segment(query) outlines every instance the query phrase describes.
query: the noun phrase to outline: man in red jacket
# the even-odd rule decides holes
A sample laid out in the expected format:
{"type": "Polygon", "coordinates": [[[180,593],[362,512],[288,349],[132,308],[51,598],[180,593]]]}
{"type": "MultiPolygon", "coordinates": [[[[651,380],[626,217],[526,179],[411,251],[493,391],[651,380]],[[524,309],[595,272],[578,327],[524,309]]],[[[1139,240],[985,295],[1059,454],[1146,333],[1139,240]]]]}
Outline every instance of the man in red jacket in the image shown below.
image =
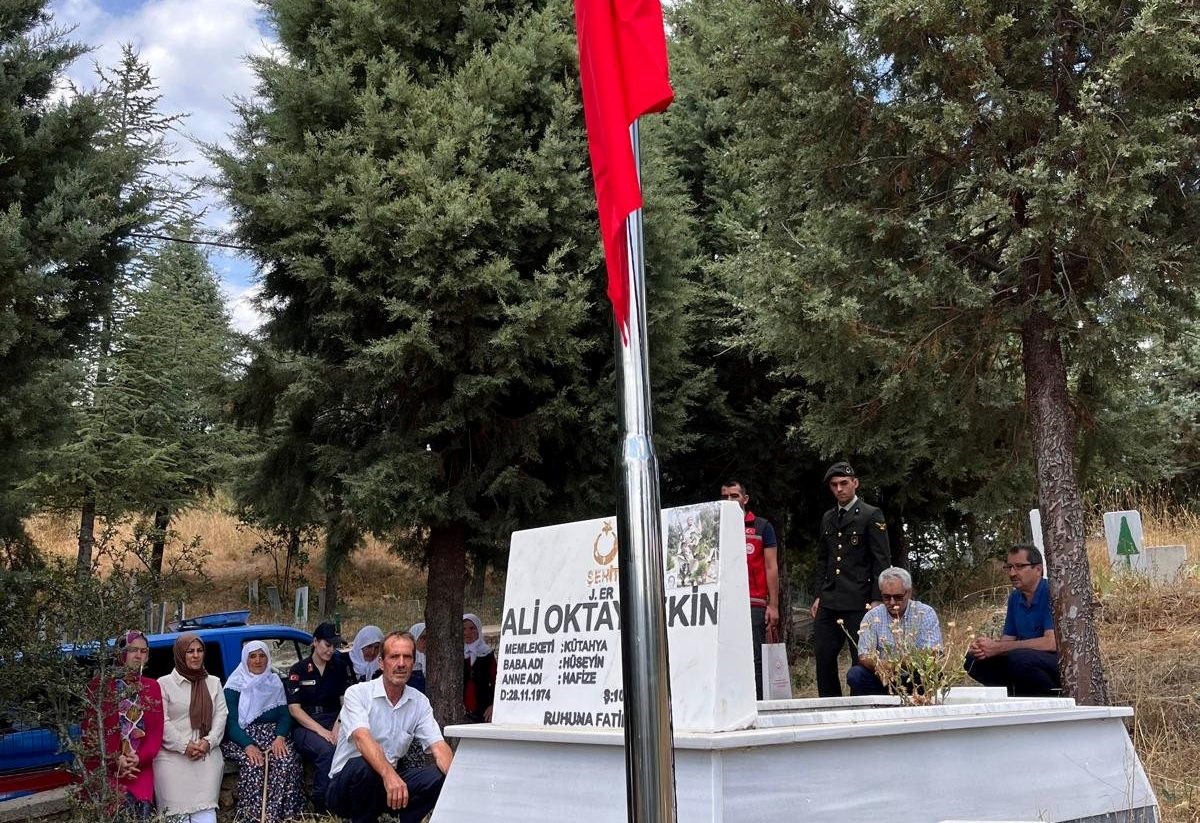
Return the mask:
{"type": "Polygon", "coordinates": [[[777,542],[774,527],[764,518],[758,517],[747,508],[750,499],[745,482],[731,478],[721,486],[721,499],[737,501],[744,512],[745,531],[756,689],[758,700],[763,698],[762,668],[762,644],[774,639],[779,624],[779,588],[777,542]]]}

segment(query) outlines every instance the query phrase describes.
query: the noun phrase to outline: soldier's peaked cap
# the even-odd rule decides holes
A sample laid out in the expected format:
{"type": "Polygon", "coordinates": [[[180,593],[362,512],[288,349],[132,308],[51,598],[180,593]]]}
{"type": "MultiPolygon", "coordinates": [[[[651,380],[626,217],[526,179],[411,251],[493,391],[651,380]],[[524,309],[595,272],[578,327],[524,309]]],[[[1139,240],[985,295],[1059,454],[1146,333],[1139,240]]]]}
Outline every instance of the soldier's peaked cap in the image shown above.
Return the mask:
{"type": "Polygon", "coordinates": [[[840,461],[831,465],[825,474],[823,482],[827,484],[832,478],[839,477],[848,477],[852,478],[856,477],[855,471],[849,463],[844,461],[840,461]]]}

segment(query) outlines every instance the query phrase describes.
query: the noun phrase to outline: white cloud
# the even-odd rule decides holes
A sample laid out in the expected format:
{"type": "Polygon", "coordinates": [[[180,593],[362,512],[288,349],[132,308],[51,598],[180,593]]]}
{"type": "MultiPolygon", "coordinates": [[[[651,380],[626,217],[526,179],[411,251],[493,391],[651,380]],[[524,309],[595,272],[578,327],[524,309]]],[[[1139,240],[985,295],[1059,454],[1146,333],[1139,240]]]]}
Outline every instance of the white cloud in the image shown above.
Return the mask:
{"type": "Polygon", "coordinates": [[[256,333],[266,319],[254,304],[262,288],[256,284],[249,286],[238,288],[226,286],[225,291],[226,306],[230,315],[232,326],[238,331],[249,334],[256,333]]]}

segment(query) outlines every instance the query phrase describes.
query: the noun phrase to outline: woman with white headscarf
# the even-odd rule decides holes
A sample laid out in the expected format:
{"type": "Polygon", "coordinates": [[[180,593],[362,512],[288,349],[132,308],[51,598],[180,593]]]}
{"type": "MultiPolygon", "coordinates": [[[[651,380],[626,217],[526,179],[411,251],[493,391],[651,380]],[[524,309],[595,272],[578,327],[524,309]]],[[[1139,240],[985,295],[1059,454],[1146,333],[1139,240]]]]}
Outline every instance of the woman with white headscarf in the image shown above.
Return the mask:
{"type": "Polygon", "coordinates": [[[464,642],[464,701],[467,722],[490,722],[494,698],[497,667],[497,660],[493,651],[483,638],[483,629],[481,620],[477,615],[469,613],[463,616],[464,642]]]}
{"type": "Polygon", "coordinates": [[[426,642],[424,636],[426,626],[425,622],[418,622],[412,626],[409,632],[414,638],[415,651],[413,668],[408,685],[425,694],[426,688],[426,656],[425,652],[426,642]]]}
{"type": "Polygon", "coordinates": [[[251,823],[264,820],[274,823],[299,817],[303,812],[304,802],[301,790],[302,764],[288,740],[293,723],[287,704],[281,678],[273,669],[267,644],[254,639],[242,647],[241,663],[230,676],[224,689],[228,711],[225,740],[221,747],[223,753],[239,765],[235,823],[251,823]],[[263,816],[264,775],[266,779],[265,819],[263,816]]]}
{"type": "Polygon", "coordinates": [[[353,670],[354,682],[366,682],[381,675],[381,663],[380,656],[384,635],[379,626],[369,625],[360,629],[355,636],[349,655],[353,670]]]}

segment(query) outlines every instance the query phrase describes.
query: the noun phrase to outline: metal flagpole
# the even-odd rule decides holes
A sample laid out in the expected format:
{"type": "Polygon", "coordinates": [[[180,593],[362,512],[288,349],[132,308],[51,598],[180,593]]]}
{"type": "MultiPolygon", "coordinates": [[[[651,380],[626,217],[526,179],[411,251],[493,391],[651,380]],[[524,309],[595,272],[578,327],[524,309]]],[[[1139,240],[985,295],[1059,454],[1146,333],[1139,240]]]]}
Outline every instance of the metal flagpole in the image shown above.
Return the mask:
{"type": "MultiPolygon", "coordinates": [[[[673,740],[664,594],[663,548],[658,467],[652,437],[642,225],[642,209],[632,212],[626,221],[629,286],[628,342],[623,341],[617,328],[618,387],[621,432],[620,453],[621,500],[618,525],[627,799],[628,820],[638,823],[674,823],[676,816],[673,740]]],[[[637,120],[629,128],[636,165],[640,162],[637,120]]]]}

